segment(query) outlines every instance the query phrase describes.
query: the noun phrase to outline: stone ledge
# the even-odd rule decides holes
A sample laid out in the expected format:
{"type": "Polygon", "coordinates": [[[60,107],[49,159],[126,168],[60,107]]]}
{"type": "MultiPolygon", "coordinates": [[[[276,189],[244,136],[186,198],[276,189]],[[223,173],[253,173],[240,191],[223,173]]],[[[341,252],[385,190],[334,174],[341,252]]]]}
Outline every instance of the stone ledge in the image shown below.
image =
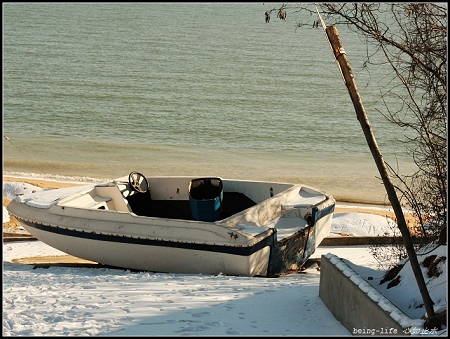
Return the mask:
{"type": "Polygon", "coordinates": [[[411,319],[362,278],[340,258],[330,253],[321,256],[321,267],[319,291],[319,296],[338,321],[349,330],[352,335],[381,335],[385,334],[404,335],[410,334],[407,329],[412,326],[422,328],[424,321],[420,319],[411,319]]]}

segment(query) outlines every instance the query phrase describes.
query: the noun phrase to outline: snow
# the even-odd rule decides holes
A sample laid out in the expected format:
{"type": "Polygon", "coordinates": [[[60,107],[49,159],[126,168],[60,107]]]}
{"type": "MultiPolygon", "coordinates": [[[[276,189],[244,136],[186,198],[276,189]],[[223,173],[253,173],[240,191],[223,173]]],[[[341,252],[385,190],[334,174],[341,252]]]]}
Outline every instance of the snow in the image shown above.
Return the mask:
{"type": "Polygon", "coordinates": [[[3,210],[2,214],[3,218],[3,223],[9,222],[10,220],[8,212],[5,206],[3,206],[3,210]]]}
{"type": "Polygon", "coordinates": [[[333,221],[330,232],[335,236],[341,234],[356,236],[400,236],[400,231],[398,230],[397,225],[392,219],[378,215],[356,212],[350,213],[338,213],[333,216],[333,221]]]}
{"type": "MultiPolygon", "coordinates": [[[[352,335],[332,314],[319,297],[320,272],[314,264],[300,273],[295,273],[277,278],[245,277],[218,275],[153,273],[114,269],[52,266],[44,269],[12,262],[16,259],[37,256],[49,256],[65,254],[39,241],[21,241],[3,243],[3,336],[128,336],[132,335],[173,336],[257,336],[279,336],[352,335]]],[[[407,260],[400,274],[400,284],[387,290],[388,281],[380,285],[385,272],[366,246],[346,246],[342,247],[319,247],[311,258],[319,258],[325,254],[364,291],[401,322],[405,320],[416,321],[412,329],[421,334],[420,319],[425,313],[420,293],[410,266],[407,260]],[[397,308],[407,315],[396,313],[397,308]]],[[[392,235],[396,232],[395,224],[391,219],[373,214],[351,212],[334,214],[331,234],[338,236],[344,234],[357,236],[392,235]]],[[[423,271],[436,313],[447,309],[447,290],[446,259],[436,266],[443,273],[436,277],[429,277],[424,266],[423,271]]],[[[3,182],[3,196],[11,200],[15,195],[42,189],[28,184],[17,182],[3,182]]],[[[430,256],[447,257],[446,245],[431,244],[418,253],[419,262],[430,256]]],[[[8,212],[3,208],[3,222],[9,221],[8,212]]],[[[446,336],[448,332],[444,329],[432,334],[446,336]]]]}
{"type": "MultiPolygon", "coordinates": [[[[3,182],[3,197],[11,200],[15,197],[19,195],[36,192],[44,190],[44,189],[26,183],[18,182],[3,182]]],[[[7,210],[5,206],[3,206],[3,214],[2,212],[3,223],[10,221],[9,215],[7,210]]]]}

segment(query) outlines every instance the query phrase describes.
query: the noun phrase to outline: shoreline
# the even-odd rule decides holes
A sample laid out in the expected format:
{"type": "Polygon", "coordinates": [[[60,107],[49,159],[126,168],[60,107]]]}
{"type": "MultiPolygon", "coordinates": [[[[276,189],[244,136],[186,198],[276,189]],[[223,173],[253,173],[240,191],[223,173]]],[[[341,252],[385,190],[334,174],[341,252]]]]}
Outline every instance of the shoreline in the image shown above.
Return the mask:
{"type": "Polygon", "coordinates": [[[51,189],[69,187],[85,185],[87,183],[79,182],[59,181],[48,179],[33,179],[21,177],[5,176],[3,176],[3,181],[14,182],[21,182],[25,183],[42,188],[53,188],[51,189]]]}

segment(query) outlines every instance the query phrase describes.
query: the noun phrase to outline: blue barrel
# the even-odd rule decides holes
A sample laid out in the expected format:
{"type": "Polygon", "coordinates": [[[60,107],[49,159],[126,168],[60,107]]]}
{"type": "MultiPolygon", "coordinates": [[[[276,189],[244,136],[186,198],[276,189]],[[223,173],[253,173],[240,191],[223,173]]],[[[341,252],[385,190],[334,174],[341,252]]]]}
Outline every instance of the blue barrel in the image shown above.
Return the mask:
{"type": "Polygon", "coordinates": [[[223,195],[223,184],[221,179],[216,177],[217,178],[200,178],[191,180],[189,184],[188,189],[191,212],[194,218],[199,221],[213,222],[221,219],[223,195]]]}

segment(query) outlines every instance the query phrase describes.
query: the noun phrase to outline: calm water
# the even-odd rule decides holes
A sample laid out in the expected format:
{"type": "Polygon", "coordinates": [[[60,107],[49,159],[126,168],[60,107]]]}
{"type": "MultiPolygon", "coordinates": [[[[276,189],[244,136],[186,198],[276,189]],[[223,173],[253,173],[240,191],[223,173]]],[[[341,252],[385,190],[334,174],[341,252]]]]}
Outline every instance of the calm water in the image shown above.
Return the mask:
{"type": "MultiPolygon", "coordinates": [[[[35,173],[46,177],[63,176],[82,180],[86,177],[109,178],[124,176],[134,169],[149,175],[216,175],[221,177],[306,183],[328,191],[337,198],[377,202],[385,201],[383,188],[350,100],[322,29],[295,29],[295,14],[283,22],[273,18],[269,25],[264,22],[264,13],[269,7],[262,4],[163,4],[151,3],[129,4],[3,4],[3,131],[10,141],[4,140],[3,153],[4,175],[14,172],[35,173]]],[[[405,170],[410,166],[401,143],[395,139],[402,136],[396,127],[386,123],[375,109],[384,109],[379,101],[377,77],[381,79],[388,70],[374,69],[370,75],[361,68],[366,47],[355,36],[343,28],[338,29],[351,64],[365,107],[386,160],[393,161],[395,154],[405,170]],[[371,76],[374,86],[364,86],[371,76]]]]}

